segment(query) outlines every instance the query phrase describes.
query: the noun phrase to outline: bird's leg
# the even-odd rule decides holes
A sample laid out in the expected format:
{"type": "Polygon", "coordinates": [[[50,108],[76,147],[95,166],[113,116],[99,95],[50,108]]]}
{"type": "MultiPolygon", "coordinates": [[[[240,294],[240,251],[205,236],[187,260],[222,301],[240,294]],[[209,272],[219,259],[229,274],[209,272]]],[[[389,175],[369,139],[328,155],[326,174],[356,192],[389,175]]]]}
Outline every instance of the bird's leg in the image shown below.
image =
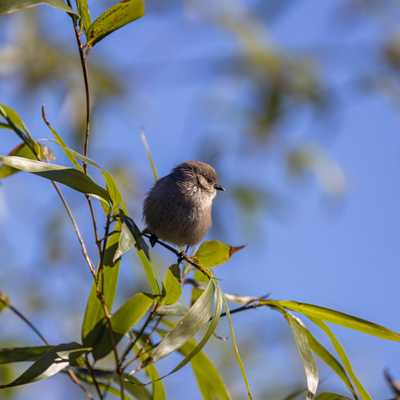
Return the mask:
{"type": "Polygon", "coordinates": [[[149,238],[150,243],[153,248],[158,241],[158,239],[156,235],[155,234],[151,234],[149,238]]]}

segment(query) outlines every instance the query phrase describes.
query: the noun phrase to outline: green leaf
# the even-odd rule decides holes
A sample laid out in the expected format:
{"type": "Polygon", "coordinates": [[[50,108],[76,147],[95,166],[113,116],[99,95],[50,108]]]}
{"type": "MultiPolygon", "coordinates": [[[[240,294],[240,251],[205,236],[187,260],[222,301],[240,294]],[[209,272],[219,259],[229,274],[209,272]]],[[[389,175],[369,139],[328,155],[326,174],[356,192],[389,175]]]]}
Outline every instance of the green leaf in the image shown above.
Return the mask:
{"type": "Polygon", "coordinates": [[[88,348],[84,348],[80,345],[76,343],[71,343],[69,344],[64,344],[53,347],[40,356],[38,360],[35,362],[16,379],[10,383],[2,385],[0,385],[0,389],[17,386],[33,382],[38,380],[45,379],[59,372],[70,365],[69,356],[74,353],[84,352],[88,350],[88,348]]]}
{"type": "Polygon", "coordinates": [[[153,267],[143,250],[137,250],[136,253],[143,267],[153,295],[160,295],[161,293],[160,288],[155,275],[153,267]]]}
{"type": "Polygon", "coordinates": [[[145,371],[148,376],[151,380],[152,384],[152,395],[151,400],[166,400],[166,395],[163,383],[161,380],[157,370],[155,366],[151,364],[150,364],[146,366],[145,371]]]}
{"type": "MultiPolygon", "coordinates": [[[[120,262],[118,261],[114,261],[114,256],[118,246],[120,232],[117,230],[120,229],[120,223],[118,223],[114,232],[110,234],[107,243],[104,259],[103,273],[98,281],[99,287],[104,289],[103,290],[104,301],[110,311],[114,301],[118,279],[120,262]]],[[[82,340],[85,345],[92,345],[96,343],[102,335],[104,329],[108,329],[105,326],[103,308],[96,294],[96,285],[93,283],[88,300],[82,324],[82,340]]]]}
{"type": "MultiPolygon", "coordinates": [[[[142,319],[153,303],[152,299],[142,293],[138,293],[134,295],[113,314],[111,318],[111,322],[115,344],[117,345],[127,332],[138,322],[142,319]]],[[[111,352],[113,347],[113,344],[110,339],[110,331],[104,331],[101,338],[95,347],[93,353],[94,359],[99,359],[105,356],[111,352]]]]}
{"type": "Polygon", "coordinates": [[[210,280],[206,289],[195,303],[191,306],[186,315],[181,318],[176,325],[176,327],[166,334],[166,335],[150,354],[148,358],[148,362],[155,362],[181,347],[183,345],[190,339],[202,328],[206,325],[213,316],[213,306],[216,288],[216,286],[214,282],[210,280]]]}
{"type": "Polygon", "coordinates": [[[63,166],[37,161],[15,156],[0,156],[0,161],[5,165],[25,172],[29,172],[47,179],[61,183],[77,191],[94,196],[108,203],[110,201],[110,197],[105,189],[98,185],[89,177],[83,173],[77,170],[63,166]]]}
{"type": "Polygon", "coordinates": [[[6,308],[10,303],[9,297],[4,293],[2,292],[0,292],[0,312],[6,308]]]}
{"type": "Polygon", "coordinates": [[[74,14],[73,10],[65,4],[63,0],[1,0],[0,7],[0,14],[7,14],[19,11],[27,8],[32,7],[43,4],[47,4],[48,5],[66,12],[74,14]]]}
{"type": "Polygon", "coordinates": [[[302,314],[308,317],[315,318],[362,332],[371,335],[379,337],[383,339],[395,341],[400,341],[400,334],[387,328],[369,321],[347,314],[327,308],[305,303],[290,301],[284,301],[266,300],[265,304],[274,306],[283,307],[302,314]]]}
{"type": "Polygon", "coordinates": [[[307,331],[307,334],[310,345],[314,353],[330,367],[345,384],[347,386],[357,400],[357,394],[352,383],[349,378],[344,367],[340,363],[318,340],[314,337],[310,331],[307,331]]]}
{"type": "MultiPolygon", "coordinates": [[[[23,141],[31,144],[35,143],[28,129],[23,121],[16,111],[12,108],[3,104],[0,104],[0,114],[6,121],[11,128],[23,141]]],[[[2,6],[0,5],[0,11],[2,6]]]]}
{"type": "Polygon", "coordinates": [[[319,375],[317,365],[313,356],[309,339],[308,331],[300,319],[281,308],[277,310],[282,313],[289,324],[291,328],[298,351],[303,361],[307,384],[308,393],[307,394],[307,399],[314,399],[318,388],[319,380],[319,375]]]}
{"type": "Polygon", "coordinates": [[[149,253],[149,249],[145,241],[144,240],[140,230],[136,224],[133,219],[127,216],[122,213],[121,218],[124,223],[128,229],[130,233],[135,244],[136,249],[138,250],[142,250],[148,259],[150,258],[149,253]]]}
{"type": "Polygon", "coordinates": [[[77,7],[78,9],[78,13],[80,17],[80,22],[81,26],[86,34],[87,34],[90,24],[91,24],[91,20],[88,7],[88,1],[86,0],[76,0],[77,7]]]}
{"type": "Polygon", "coordinates": [[[154,181],[157,182],[159,178],[159,174],[158,174],[155,162],[149,145],[147,139],[143,130],[142,129],[140,136],[146,152],[146,155],[150,164],[151,169],[153,174],[154,181]]]}
{"type": "Polygon", "coordinates": [[[123,0],[111,7],[97,18],[90,26],[87,33],[87,41],[89,46],[93,46],[105,37],[116,30],[141,17],[144,15],[144,0],[123,0]]]}
{"type": "MultiPolygon", "coordinates": [[[[9,154],[11,156],[19,156],[25,158],[32,159],[36,159],[36,155],[35,154],[27,144],[23,143],[15,147],[9,154]]],[[[5,165],[1,165],[3,166],[0,166],[0,179],[3,179],[16,173],[20,171],[16,169],[5,165]]]]}
{"type": "Polygon", "coordinates": [[[319,394],[316,398],[316,400],[350,400],[349,398],[342,395],[330,392],[326,392],[319,394]]]}
{"type": "Polygon", "coordinates": [[[174,264],[170,266],[166,272],[163,285],[166,293],[163,299],[163,304],[168,305],[174,304],[180,299],[182,292],[182,286],[180,282],[180,270],[178,264],[174,264]]]}
{"type": "Polygon", "coordinates": [[[323,330],[330,340],[343,364],[347,372],[354,383],[360,395],[363,400],[371,400],[372,398],[368,392],[364,387],[356,375],[354,371],[351,363],[343,347],[331,330],[325,323],[320,320],[315,318],[311,318],[311,321],[315,324],[322,330],[323,330]]]}
{"type": "Polygon", "coordinates": [[[205,268],[212,268],[216,266],[224,263],[229,260],[232,255],[237,252],[244,248],[244,246],[240,246],[236,247],[228,245],[222,242],[217,240],[211,241],[204,241],[199,248],[195,254],[194,257],[201,266],[205,268]]]}
{"type": "Polygon", "coordinates": [[[234,328],[233,322],[227,302],[224,299],[224,304],[227,318],[228,318],[229,325],[232,345],[235,356],[236,359],[238,364],[241,371],[242,377],[247,391],[247,395],[250,400],[253,398],[251,392],[249,383],[245,369],[244,364],[241,357],[238,345],[234,328]]]}
{"type": "Polygon", "coordinates": [[[0,364],[4,364],[16,362],[35,361],[54,346],[34,346],[32,347],[4,348],[0,349],[0,364]]]}

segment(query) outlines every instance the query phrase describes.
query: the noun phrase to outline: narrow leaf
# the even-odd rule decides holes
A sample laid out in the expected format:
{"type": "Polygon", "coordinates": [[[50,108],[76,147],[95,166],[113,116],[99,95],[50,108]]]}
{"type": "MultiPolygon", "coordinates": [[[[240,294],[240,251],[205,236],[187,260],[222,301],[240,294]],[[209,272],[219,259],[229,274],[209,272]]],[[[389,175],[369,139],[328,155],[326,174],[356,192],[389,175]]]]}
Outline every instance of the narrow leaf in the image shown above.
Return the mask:
{"type": "Polygon", "coordinates": [[[247,391],[247,395],[250,400],[253,398],[251,392],[250,387],[245,369],[244,364],[241,357],[238,345],[234,328],[233,322],[227,302],[224,299],[224,305],[229,324],[231,339],[232,345],[236,360],[238,364],[241,371],[242,377],[247,391]]]}
{"type": "Polygon", "coordinates": [[[180,282],[180,270],[178,264],[174,264],[169,267],[166,273],[163,284],[166,293],[162,303],[165,305],[171,305],[176,303],[180,299],[182,292],[182,286],[180,282]]]}
{"type": "Polygon", "coordinates": [[[155,275],[153,267],[150,261],[147,257],[143,250],[137,250],[136,253],[143,267],[153,295],[160,295],[161,293],[160,288],[155,275]]]}
{"type": "Polygon", "coordinates": [[[325,392],[320,394],[316,397],[316,400],[350,400],[350,398],[344,396],[336,393],[329,392],[325,392]]]}
{"type": "Polygon", "coordinates": [[[311,318],[311,321],[315,324],[322,330],[323,330],[330,340],[343,364],[347,372],[354,383],[360,395],[363,400],[371,400],[372,398],[368,392],[364,387],[356,375],[354,371],[351,363],[343,347],[327,324],[326,324],[320,320],[315,318],[311,318]]]}
{"type": "MultiPolygon", "coordinates": [[[[135,324],[141,320],[154,301],[142,293],[138,293],[133,296],[114,313],[111,318],[111,323],[113,330],[113,334],[115,345],[117,345],[124,336],[135,324]]],[[[108,331],[104,331],[100,340],[93,352],[95,359],[99,359],[107,355],[112,351],[113,345],[110,338],[110,334],[108,331]]]]}
{"type": "Polygon", "coordinates": [[[80,21],[81,27],[87,35],[87,33],[91,22],[90,13],[89,15],[88,1],[86,0],[76,0],[77,7],[78,9],[78,13],[80,17],[80,21]]]}
{"type": "Polygon", "coordinates": [[[215,284],[210,280],[207,288],[195,303],[191,307],[187,313],[176,325],[176,327],[169,332],[154,349],[150,354],[148,361],[155,362],[171,353],[180,347],[197,333],[201,328],[205,326],[213,315],[213,303],[215,291],[215,284]]]}
{"type": "Polygon", "coordinates": [[[140,134],[142,142],[144,146],[146,153],[146,155],[150,164],[151,169],[153,174],[154,181],[157,182],[159,178],[159,174],[158,174],[156,166],[149,144],[145,135],[144,131],[142,130],[140,134]]]}
{"type": "MultiPolygon", "coordinates": [[[[105,303],[110,311],[114,301],[118,279],[120,261],[114,261],[115,253],[118,245],[120,233],[118,230],[120,227],[118,222],[116,229],[108,238],[104,259],[103,274],[98,284],[103,288],[103,295],[105,303]]],[[[104,314],[102,306],[98,298],[97,297],[95,284],[93,284],[88,300],[82,326],[82,340],[85,345],[94,345],[101,336],[105,328],[104,319],[104,314]]]]}
{"type": "Polygon", "coordinates": [[[104,201],[109,202],[110,198],[106,190],[97,184],[89,177],[83,173],[77,170],[58,165],[46,163],[41,161],[37,161],[15,156],[0,156],[0,162],[8,166],[25,172],[29,172],[47,179],[58,182],[80,192],[95,196],[104,201]]]}
{"type": "Polygon", "coordinates": [[[160,378],[160,377],[156,368],[153,364],[150,364],[146,366],[145,371],[147,375],[151,380],[152,384],[152,400],[166,400],[166,395],[163,383],[160,378]]]}
{"type": "Polygon", "coordinates": [[[144,15],[144,0],[123,0],[110,8],[98,17],[90,26],[87,33],[88,43],[89,46],[93,46],[105,37],[116,30],[141,17],[144,15]]]}
{"type": "Polygon", "coordinates": [[[278,310],[282,313],[292,329],[293,334],[298,351],[303,361],[307,384],[308,393],[307,394],[307,399],[314,399],[318,388],[319,380],[319,375],[317,365],[313,356],[308,338],[307,330],[301,320],[297,317],[282,309],[278,308],[278,310]]]}
{"type": "MultiPolygon", "coordinates": [[[[24,142],[34,143],[33,139],[28,129],[23,121],[16,111],[12,108],[4,104],[0,104],[0,115],[6,120],[8,124],[18,135],[24,142]]],[[[4,4],[0,5],[0,11],[1,7],[5,5],[4,4]]],[[[18,1],[14,1],[15,3],[18,1]]],[[[1,10],[0,13],[1,15],[1,10]]]]}
{"type": "Polygon", "coordinates": [[[394,341],[400,341],[400,334],[387,328],[369,321],[347,314],[327,308],[305,303],[303,303],[292,301],[280,301],[268,300],[264,302],[267,304],[275,305],[279,307],[283,307],[302,314],[308,317],[315,318],[328,322],[329,322],[362,332],[367,334],[394,341]]]}
{"type": "Polygon", "coordinates": [[[7,14],[19,11],[27,8],[32,7],[43,4],[46,4],[53,7],[69,13],[75,13],[72,9],[65,4],[63,0],[1,0],[0,7],[0,14],[7,14]]]}

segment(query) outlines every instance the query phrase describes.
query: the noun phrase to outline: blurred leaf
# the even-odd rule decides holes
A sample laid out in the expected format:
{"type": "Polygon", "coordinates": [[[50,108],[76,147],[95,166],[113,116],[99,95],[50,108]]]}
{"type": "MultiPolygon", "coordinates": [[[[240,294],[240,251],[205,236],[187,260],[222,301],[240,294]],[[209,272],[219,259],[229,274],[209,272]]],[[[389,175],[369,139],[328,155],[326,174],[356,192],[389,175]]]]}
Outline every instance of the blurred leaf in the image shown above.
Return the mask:
{"type": "Polygon", "coordinates": [[[2,292],[0,292],[0,312],[6,308],[10,303],[9,297],[4,293],[2,292]]]}
{"type": "MultiPolygon", "coordinates": [[[[127,392],[132,395],[134,399],[141,400],[154,400],[149,391],[143,383],[133,376],[127,374],[123,374],[124,383],[124,387],[127,392]]],[[[114,374],[114,382],[119,385],[119,378],[117,374],[114,374]]],[[[120,394],[119,389],[116,394],[119,397],[120,394]]]]}
{"type": "MultiPolygon", "coordinates": [[[[138,293],[133,296],[125,303],[112,315],[111,320],[115,345],[117,345],[124,336],[146,313],[154,301],[143,293],[138,293]]],[[[113,344],[110,338],[110,331],[104,331],[98,343],[95,347],[93,353],[94,358],[98,359],[102,358],[111,352],[113,347],[113,344]]]]}
{"type": "Polygon", "coordinates": [[[62,166],[38,161],[30,160],[25,158],[14,156],[0,156],[0,162],[10,167],[23,171],[32,173],[53,181],[61,183],[73,189],[86,194],[92,195],[108,203],[110,199],[110,197],[105,189],[98,185],[89,177],[83,173],[77,170],[62,166]]]}
{"type": "Polygon", "coordinates": [[[182,292],[182,286],[180,282],[180,270],[178,264],[174,264],[169,267],[166,273],[163,284],[166,292],[165,296],[163,299],[163,305],[171,305],[176,303],[180,299],[182,292]]]}
{"type": "Polygon", "coordinates": [[[31,361],[36,361],[41,356],[53,347],[49,345],[47,346],[20,347],[14,348],[4,348],[0,349],[0,364],[4,364],[16,362],[31,361]]]}
{"type": "Polygon", "coordinates": [[[154,365],[151,364],[146,366],[145,371],[148,376],[151,380],[152,384],[152,395],[151,400],[166,400],[166,395],[164,387],[162,380],[161,380],[156,368],[154,365]]]}
{"type": "Polygon", "coordinates": [[[88,0],[76,0],[77,7],[78,9],[78,13],[80,17],[80,21],[81,27],[87,35],[91,22],[91,20],[88,7],[88,0]]]}
{"type": "Polygon", "coordinates": [[[202,328],[206,325],[213,316],[213,306],[216,290],[216,286],[214,282],[210,280],[206,289],[195,303],[191,307],[185,316],[178,321],[175,328],[170,331],[153,350],[148,357],[148,362],[155,362],[178,349],[190,339],[202,328]]]}
{"type": "MultiPolygon", "coordinates": [[[[112,233],[108,237],[104,260],[103,273],[98,280],[98,284],[100,288],[103,288],[103,295],[105,303],[111,312],[115,296],[118,279],[120,262],[118,261],[113,261],[115,253],[117,250],[120,233],[118,230],[120,227],[120,223],[117,223],[116,230],[112,233]]],[[[106,329],[104,322],[104,315],[103,308],[97,296],[96,284],[93,284],[88,300],[83,320],[81,332],[82,340],[85,345],[94,345],[103,333],[103,330],[106,329]]]]}
{"type": "Polygon", "coordinates": [[[224,263],[229,260],[231,256],[245,247],[246,246],[240,246],[236,247],[228,245],[220,241],[214,240],[210,241],[204,241],[199,248],[195,254],[194,257],[201,266],[205,268],[212,268],[216,266],[224,263]]]}
{"type": "Polygon", "coordinates": [[[16,379],[8,384],[0,385],[0,389],[27,384],[38,380],[45,379],[56,374],[65,368],[70,365],[69,355],[73,353],[82,352],[89,350],[75,343],[71,343],[55,346],[53,347],[45,353],[16,379]]]}
{"type": "Polygon", "coordinates": [[[238,364],[240,368],[243,380],[245,384],[247,392],[247,395],[250,400],[253,398],[251,392],[250,387],[245,369],[244,364],[241,357],[238,345],[234,328],[233,322],[227,302],[224,299],[224,304],[227,318],[228,318],[229,325],[232,345],[235,357],[238,364]]]}
{"type": "Polygon", "coordinates": [[[316,400],[350,400],[350,398],[344,396],[336,393],[329,392],[325,392],[318,395],[315,399],[316,400]]]}
{"type": "Polygon", "coordinates": [[[337,163],[332,160],[323,152],[321,148],[315,145],[303,145],[289,152],[287,156],[287,164],[289,172],[292,176],[301,176],[306,172],[310,172],[314,174],[318,180],[322,188],[329,194],[337,196],[341,195],[345,192],[346,186],[346,180],[343,172],[337,163]]]}
{"type": "Polygon", "coordinates": [[[135,243],[134,239],[125,223],[122,223],[121,228],[121,232],[119,240],[118,248],[114,256],[114,261],[119,259],[120,258],[131,249],[135,244],[135,243]]]}
{"type": "Polygon", "coordinates": [[[317,365],[313,356],[309,339],[308,331],[299,318],[280,308],[278,310],[282,313],[292,329],[292,331],[298,351],[303,361],[307,384],[308,391],[307,395],[307,399],[314,399],[318,388],[319,380],[319,375],[317,365]]]}
{"type": "Polygon", "coordinates": [[[26,8],[33,7],[38,5],[45,4],[49,5],[53,7],[69,13],[75,13],[72,9],[65,4],[63,0],[1,0],[0,7],[0,14],[6,14],[16,12],[22,10],[26,8]]]}
{"type": "Polygon", "coordinates": [[[146,155],[150,164],[152,170],[154,181],[157,182],[159,178],[159,174],[158,174],[156,166],[149,144],[145,135],[144,131],[142,130],[140,134],[142,142],[144,146],[146,153],[146,155]]]}
{"type": "Polygon", "coordinates": [[[123,0],[110,8],[98,17],[90,26],[87,33],[88,43],[89,46],[93,46],[105,37],[116,30],[141,17],[144,15],[144,0],[123,0]]]}
{"type": "Polygon", "coordinates": [[[400,334],[380,325],[374,323],[354,316],[327,308],[315,305],[293,301],[288,301],[284,300],[280,301],[270,300],[266,300],[265,304],[277,305],[275,306],[286,308],[312,318],[320,319],[324,321],[333,323],[371,335],[379,337],[383,339],[395,341],[400,341],[400,334]]]}
{"type": "Polygon", "coordinates": [[[153,294],[156,295],[160,295],[161,293],[159,285],[155,275],[153,267],[150,261],[146,255],[143,251],[144,250],[137,250],[136,253],[144,269],[145,273],[146,276],[153,294]]]}
{"type": "Polygon", "coordinates": [[[360,395],[363,400],[370,400],[372,399],[369,393],[364,387],[356,375],[354,371],[351,363],[343,347],[331,330],[325,323],[320,320],[315,318],[311,318],[311,321],[317,325],[321,330],[323,330],[330,340],[343,364],[347,372],[354,383],[360,395]]]}

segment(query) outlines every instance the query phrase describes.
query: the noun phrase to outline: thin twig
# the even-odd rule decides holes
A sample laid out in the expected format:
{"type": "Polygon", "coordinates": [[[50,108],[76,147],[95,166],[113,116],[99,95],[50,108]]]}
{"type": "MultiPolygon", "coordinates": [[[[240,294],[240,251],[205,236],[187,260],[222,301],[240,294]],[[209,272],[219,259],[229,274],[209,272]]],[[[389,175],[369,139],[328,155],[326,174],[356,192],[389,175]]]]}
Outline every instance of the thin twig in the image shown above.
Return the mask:
{"type": "Polygon", "coordinates": [[[102,392],[101,391],[100,386],[97,380],[93,369],[90,363],[89,358],[87,353],[85,353],[85,363],[92,379],[96,390],[100,400],[104,400],[104,396],[102,392]]]}
{"type": "Polygon", "coordinates": [[[44,344],[48,346],[50,345],[41,332],[34,325],[30,320],[26,317],[15,307],[11,304],[2,296],[0,296],[0,303],[1,303],[6,307],[7,307],[15,314],[25,323],[29,326],[36,335],[42,340],[44,344]]]}
{"type": "Polygon", "coordinates": [[[194,261],[194,259],[186,254],[185,252],[177,250],[172,246],[160,240],[153,235],[148,233],[143,233],[143,235],[154,243],[157,243],[171,252],[175,254],[178,258],[178,260],[183,260],[185,261],[197,269],[207,277],[210,279],[214,279],[210,273],[210,272],[203,268],[201,265],[194,261]]]}

